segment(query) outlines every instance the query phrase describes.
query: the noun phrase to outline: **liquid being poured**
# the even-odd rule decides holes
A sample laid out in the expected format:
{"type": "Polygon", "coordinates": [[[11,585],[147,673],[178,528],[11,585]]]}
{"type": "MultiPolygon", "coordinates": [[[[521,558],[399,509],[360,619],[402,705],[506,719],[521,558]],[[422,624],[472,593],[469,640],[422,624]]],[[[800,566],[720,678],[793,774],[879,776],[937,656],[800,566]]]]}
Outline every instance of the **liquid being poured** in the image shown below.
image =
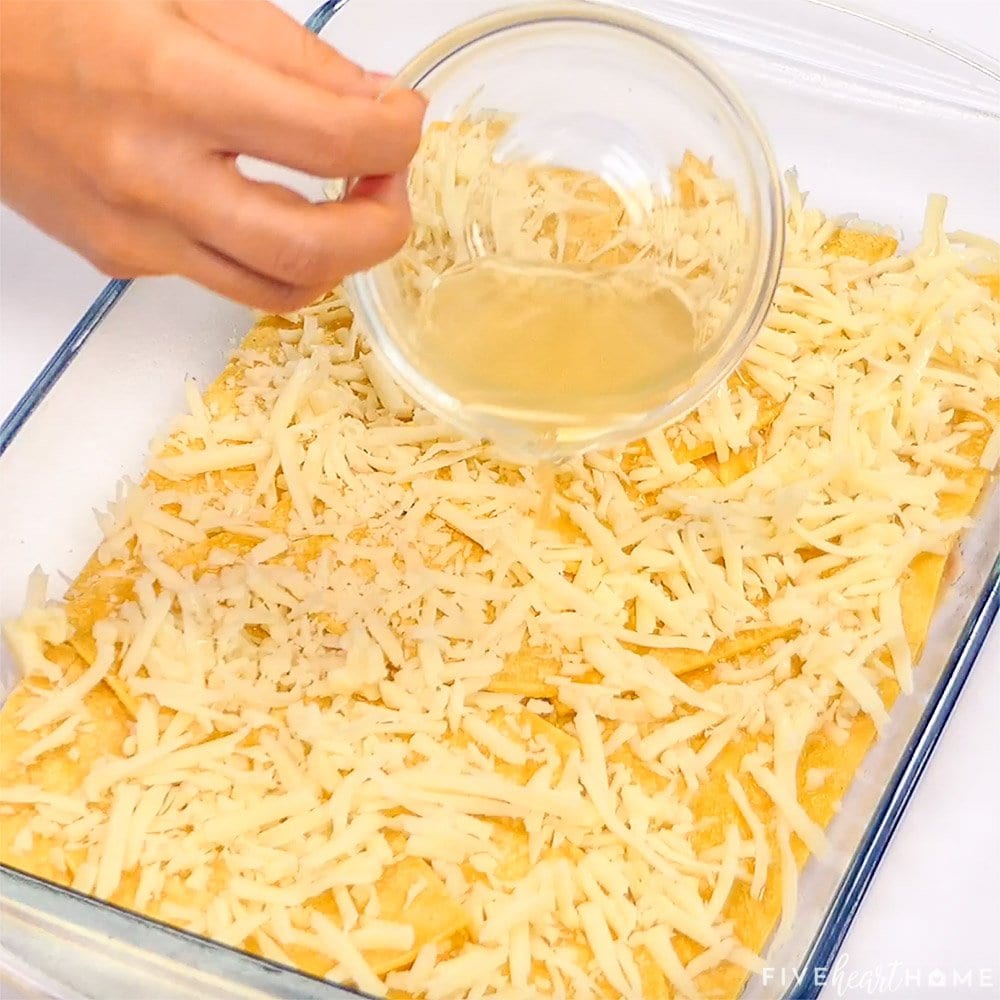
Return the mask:
{"type": "Polygon", "coordinates": [[[544,530],[554,526],[556,520],[555,499],[555,485],[556,470],[554,464],[551,460],[543,459],[535,466],[534,477],[539,497],[535,515],[535,527],[536,531],[544,530]]]}
{"type": "Polygon", "coordinates": [[[691,313],[675,292],[636,271],[590,272],[564,267],[520,264],[485,258],[442,274],[422,303],[421,335],[417,346],[423,370],[433,372],[436,383],[470,411],[521,425],[536,438],[538,456],[545,457],[546,442],[556,442],[552,453],[594,440],[661,406],[699,367],[702,352],[691,313]]]}

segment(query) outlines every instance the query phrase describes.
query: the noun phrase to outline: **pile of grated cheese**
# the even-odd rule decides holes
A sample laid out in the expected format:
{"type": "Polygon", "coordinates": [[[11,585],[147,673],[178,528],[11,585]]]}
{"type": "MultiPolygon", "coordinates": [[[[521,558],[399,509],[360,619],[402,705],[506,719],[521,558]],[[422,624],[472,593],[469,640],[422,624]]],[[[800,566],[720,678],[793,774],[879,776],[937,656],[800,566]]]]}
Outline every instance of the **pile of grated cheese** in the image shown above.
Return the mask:
{"type": "MultiPolygon", "coordinates": [[[[264,319],[204,397],[190,385],[190,411],[156,447],[149,478],[124,493],[102,520],[105,541],[64,602],[49,602],[35,579],[24,615],[5,632],[27,675],[2,715],[19,748],[0,770],[3,859],[188,929],[378,995],[448,998],[735,997],[778,920],[785,934],[795,914],[799,865],[826,846],[823,828],[897,692],[908,690],[944,562],[1000,452],[1000,307],[978,275],[997,269],[996,245],[945,236],[943,199],[930,199],[923,239],[911,252],[852,256],[838,221],[807,207],[793,187],[783,276],[769,320],[739,374],[684,422],[621,451],[579,458],[558,475],[556,528],[536,531],[534,477],[413,409],[368,350],[339,292],[292,317],[264,319]],[[121,700],[117,726],[98,720],[97,698],[108,684],[121,700]]],[[[715,179],[691,170],[697,204],[717,204],[715,179]]],[[[449,162],[482,154],[467,134],[449,162]]]]}

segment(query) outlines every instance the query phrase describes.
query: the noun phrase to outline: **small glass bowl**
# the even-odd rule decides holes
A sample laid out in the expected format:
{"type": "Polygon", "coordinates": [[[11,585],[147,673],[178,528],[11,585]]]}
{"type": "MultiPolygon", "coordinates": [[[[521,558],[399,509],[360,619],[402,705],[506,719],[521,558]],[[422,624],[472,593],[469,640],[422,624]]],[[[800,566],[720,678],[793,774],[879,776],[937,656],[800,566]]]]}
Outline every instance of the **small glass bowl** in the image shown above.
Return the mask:
{"type": "Polygon", "coordinates": [[[535,426],[462,401],[442,387],[419,348],[420,326],[412,289],[403,292],[400,257],[347,279],[347,295],[377,354],[412,398],[468,437],[493,441],[504,455],[515,460],[556,460],[596,448],[624,444],[689,412],[732,372],[750,346],[767,313],[777,281],[783,248],[784,212],[781,183],[767,139],[757,119],[719,70],[675,31],[657,21],[631,11],[592,2],[560,2],[511,7],[456,28],[412,59],[392,85],[419,90],[430,101],[425,126],[502,114],[510,129],[497,145],[469,197],[464,218],[454,223],[456,264],[506,252],[489,233],[490,198],[501,177],[489,173],[509,159],[586,171],[622,195],[622,226],[656,224],[649,212],[650,197],[667,201],[677,198],[677,170],[691,153],[725,184],[738,208],[743,229],[716,268],[730,284],[712,303],[715,319],[697,369],[679,385],[665,387],[654,405],[599,430],[540,437],[535,426]]]}

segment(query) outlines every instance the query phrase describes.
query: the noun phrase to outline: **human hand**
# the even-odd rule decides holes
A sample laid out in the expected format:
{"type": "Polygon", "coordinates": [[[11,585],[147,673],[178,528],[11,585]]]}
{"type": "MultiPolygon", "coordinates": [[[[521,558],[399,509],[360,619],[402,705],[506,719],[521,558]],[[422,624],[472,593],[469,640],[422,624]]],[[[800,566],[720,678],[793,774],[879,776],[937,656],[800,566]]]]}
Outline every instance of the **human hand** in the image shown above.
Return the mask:
{"type": "Polygon", "coordinates": [[[87,0],[0,0],[0,145],[0,196],[16,211],[114,277],[178,273],[236,300],[279,313],[307,304],[351,273],[390,257],[405,240],[410,224],[405,171],[418,145],[425,104],[414,92],[391,91],[378,101],[385,79],[365,73],[265,0],[87,0]],[[250,155],[322,177],[363,177],[343,203],[314,204],[281,186],[248,180],[236,169],[236,155],[250,155]]]}

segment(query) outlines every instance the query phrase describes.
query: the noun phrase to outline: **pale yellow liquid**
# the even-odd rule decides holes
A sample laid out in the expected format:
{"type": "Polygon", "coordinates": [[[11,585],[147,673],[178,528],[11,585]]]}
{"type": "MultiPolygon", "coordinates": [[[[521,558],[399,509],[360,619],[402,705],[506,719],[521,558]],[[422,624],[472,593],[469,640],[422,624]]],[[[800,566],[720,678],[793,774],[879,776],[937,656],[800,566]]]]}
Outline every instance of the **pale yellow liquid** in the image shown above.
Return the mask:
{"type": "Polygon", "coordinates": [[[568,268],[514,264],[495,260],[482,260],[444,273],[424,299],[418,352],[422,369],[469,412],[530,428],[540,441],[578,441],[585,444],[658,408],[695,373],[702,358],[691,312],[673,291],[635,272],[596,273],[568,268]]]}

